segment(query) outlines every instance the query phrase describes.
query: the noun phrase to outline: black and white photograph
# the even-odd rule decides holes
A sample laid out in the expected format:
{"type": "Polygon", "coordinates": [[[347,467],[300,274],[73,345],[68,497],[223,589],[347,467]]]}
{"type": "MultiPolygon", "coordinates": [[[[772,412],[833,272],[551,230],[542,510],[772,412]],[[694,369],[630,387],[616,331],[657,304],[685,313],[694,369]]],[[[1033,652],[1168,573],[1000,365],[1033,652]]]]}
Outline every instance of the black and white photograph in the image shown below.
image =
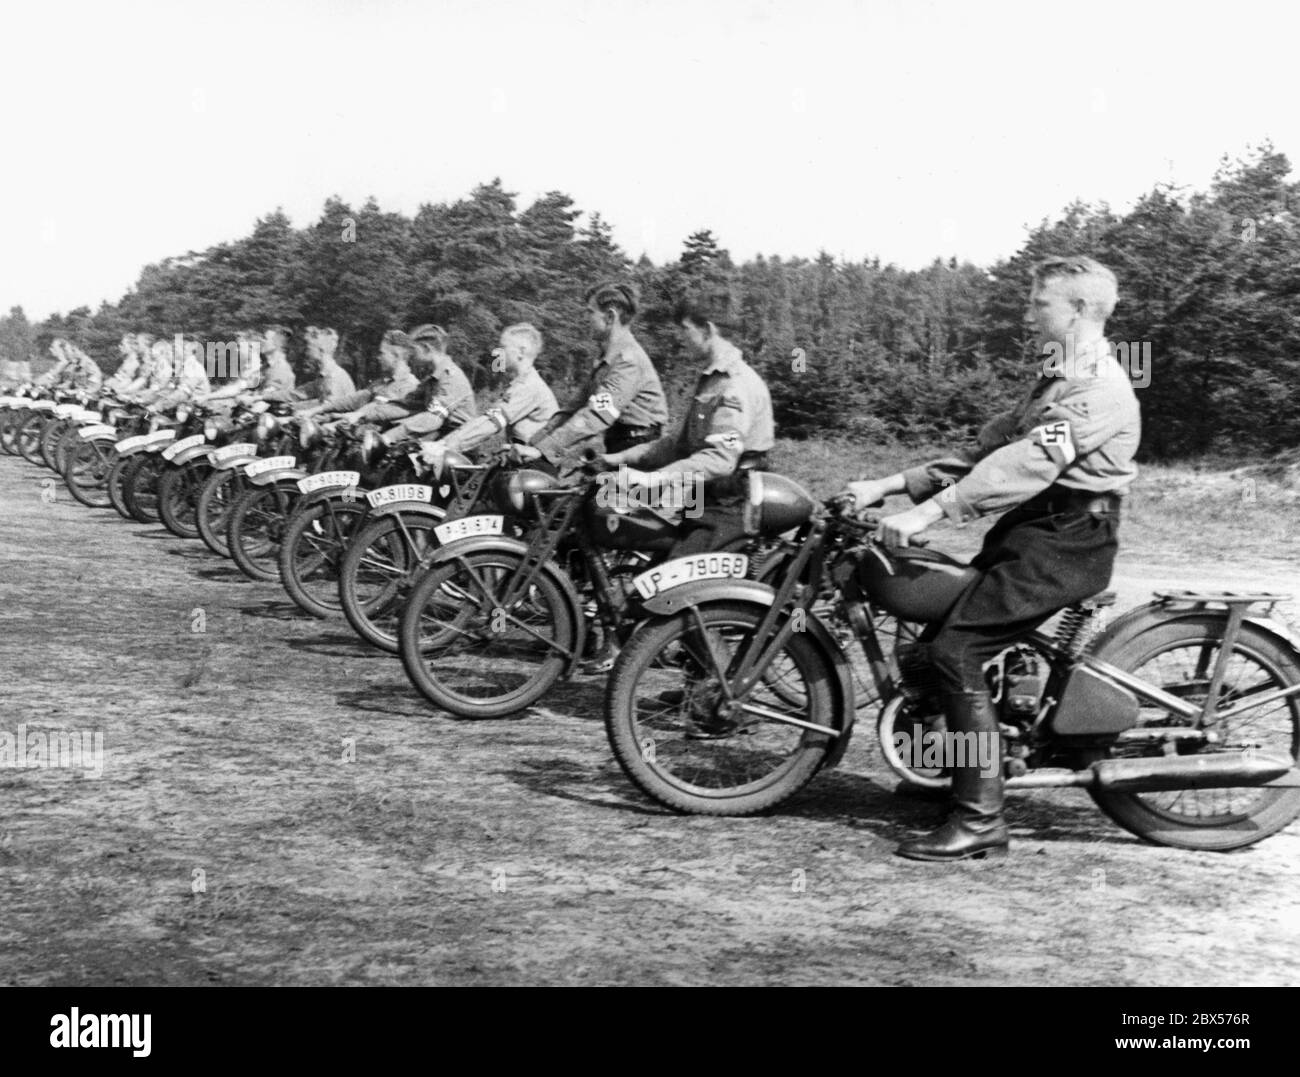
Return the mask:
{"type": "MultiPolygon", "coordinates": [[[[148,1057],[165,1021],[127,1020],[134,988],[576,987],[1265,988],[1300,984],[1300,152],[1294,9],[1285,5],[923,0],[270,0],[208,4],[52,0],[0,12],[0,191],[6,208],[0,294],[0,987],[120,990],[111,1015],[75,1001],[33,1029],[38,1044],[148,1057]]],[[[1249,1051],[1252,1006],[1193,1013],[1168,1000],[1139,1014],[1115,1004],[1088,1027],[1099,1050],[1249,1051]]]]}

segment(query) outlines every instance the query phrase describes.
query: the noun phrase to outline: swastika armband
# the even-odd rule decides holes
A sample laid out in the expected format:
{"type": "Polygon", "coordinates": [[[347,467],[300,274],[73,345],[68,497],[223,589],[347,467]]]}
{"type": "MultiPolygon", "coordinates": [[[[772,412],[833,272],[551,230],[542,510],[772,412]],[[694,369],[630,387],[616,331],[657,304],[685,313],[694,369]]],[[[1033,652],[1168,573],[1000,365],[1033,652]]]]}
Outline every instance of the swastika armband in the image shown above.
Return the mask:
{"type": "Polygon", "coordinates": [[[606,391],[600,391],[589,397],[588,404],[592,411],[608,422],[612,423],[619,417],[620,411],[614,404],[612,395],[606,391]]]}
{"type": "Polygon", "coordinates": [[[436,416],[446,418],[449,413],[447,408],[443,402],[435,399],[428,404],[426,411],[436,416]]]}
{"type": "Polygon", "coordinates": [[[733,430],[727,432],[707,435],[705,439],[707,443],[718,445],[729,451],[738,452],[743,451],[743,442],[739,434],[733,430]]]}
{"type": "Polygon", "coordinates": [[[1030,439],[1043,447],[1051,459],[1061,468],[1067,467],[1076,457],[1070,424],[1065,419],[1034,428],[1028,435],[1030,439]]]}
{"type": "Polygon", "coordinates": [[[504,431],[508,425],[503,409],[499,408],[494,408],[486,411],[485,416],[495,424],[499,430],[504,431]]]}

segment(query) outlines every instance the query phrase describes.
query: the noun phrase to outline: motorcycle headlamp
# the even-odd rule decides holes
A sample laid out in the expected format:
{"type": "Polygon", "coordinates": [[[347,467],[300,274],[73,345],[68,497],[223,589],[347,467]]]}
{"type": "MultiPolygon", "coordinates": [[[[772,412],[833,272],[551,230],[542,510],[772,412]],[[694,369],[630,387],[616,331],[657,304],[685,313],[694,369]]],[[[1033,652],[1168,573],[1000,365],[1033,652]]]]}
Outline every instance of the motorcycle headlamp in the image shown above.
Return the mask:
{"type": "Polygon", "coordinates": [[[178,422],[183,423],[187,421],[193,413],[192,408],[186,404],[181,404],[177,407],[175,415],[178,422]]]}
{"type": "Polygon", "coordinates": [[[305,450],[320,444],[324,437],[324,432],[321,426],[313,418],[305,418],[300,421],[299,430],[299,441],[301,448],[305,450]]]}
{"type": "Polygon", "coordinates": [[[256,440],[260,443],[266,442],[279,427],[279,420],[266,411],[259,415],[256,425],[255,432],[256,440]]]}

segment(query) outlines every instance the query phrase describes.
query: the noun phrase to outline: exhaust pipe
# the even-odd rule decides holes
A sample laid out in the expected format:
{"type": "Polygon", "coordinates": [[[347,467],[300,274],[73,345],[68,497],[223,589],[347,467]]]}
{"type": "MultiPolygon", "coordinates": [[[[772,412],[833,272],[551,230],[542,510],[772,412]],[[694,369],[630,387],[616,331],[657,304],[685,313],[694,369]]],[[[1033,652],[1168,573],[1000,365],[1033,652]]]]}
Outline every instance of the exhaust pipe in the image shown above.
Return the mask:
{"type": "Polygon", "coordinates": [[[1204,788],[1261,787],[1280,788],[1300,787],[1300,771],[1288,756],[1222,753],[1207,755],[1169,756],[1099,761],[1079,771],[1046,769],[1007,779],[1006,788],[1081,787],[1119,793],[1135,793],[1204,788]]]}

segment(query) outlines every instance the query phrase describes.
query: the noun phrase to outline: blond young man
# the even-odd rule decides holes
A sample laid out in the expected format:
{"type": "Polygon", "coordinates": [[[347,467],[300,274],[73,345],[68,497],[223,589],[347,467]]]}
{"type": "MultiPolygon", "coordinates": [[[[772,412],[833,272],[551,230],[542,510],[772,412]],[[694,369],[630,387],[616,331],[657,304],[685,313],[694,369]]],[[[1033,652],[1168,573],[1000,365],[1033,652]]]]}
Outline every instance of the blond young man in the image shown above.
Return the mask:
{"type": "MultiPolygon", "coordinates": [[[[883,519],[879,535],[889,545],[900,546],[945,516],[959,524],[994,512],[1006,512],[988,533],[973,565],[980,573],[928,642],[943,687],[948,731],[986,736],[996,744],[1000,726],[984,678],[984,665],[1058,611],[1107,587],[1115,560],[1121,500],[1136,474],[1134,459],[1140,437],[1140,414],[1133,387],[1112,354],[1103,329],[1119,298],[1115,274],[1089,257],[1052,258],[1036,266],[1025,319],[1042,355],[1038,380],[1017,407],[987,423],[970,449],[879,480],[850,483],[847,490],[861,507],[905,491],[917,506],[883,519]]],[[[901,856],[926,862],[1005,854],[1010,840],[1003,813],[1003,780],[1000,769],[990,774],[976,766],[952,767],[952,808],[948,821],[935,832],[899,846],[901,856]]]]}

